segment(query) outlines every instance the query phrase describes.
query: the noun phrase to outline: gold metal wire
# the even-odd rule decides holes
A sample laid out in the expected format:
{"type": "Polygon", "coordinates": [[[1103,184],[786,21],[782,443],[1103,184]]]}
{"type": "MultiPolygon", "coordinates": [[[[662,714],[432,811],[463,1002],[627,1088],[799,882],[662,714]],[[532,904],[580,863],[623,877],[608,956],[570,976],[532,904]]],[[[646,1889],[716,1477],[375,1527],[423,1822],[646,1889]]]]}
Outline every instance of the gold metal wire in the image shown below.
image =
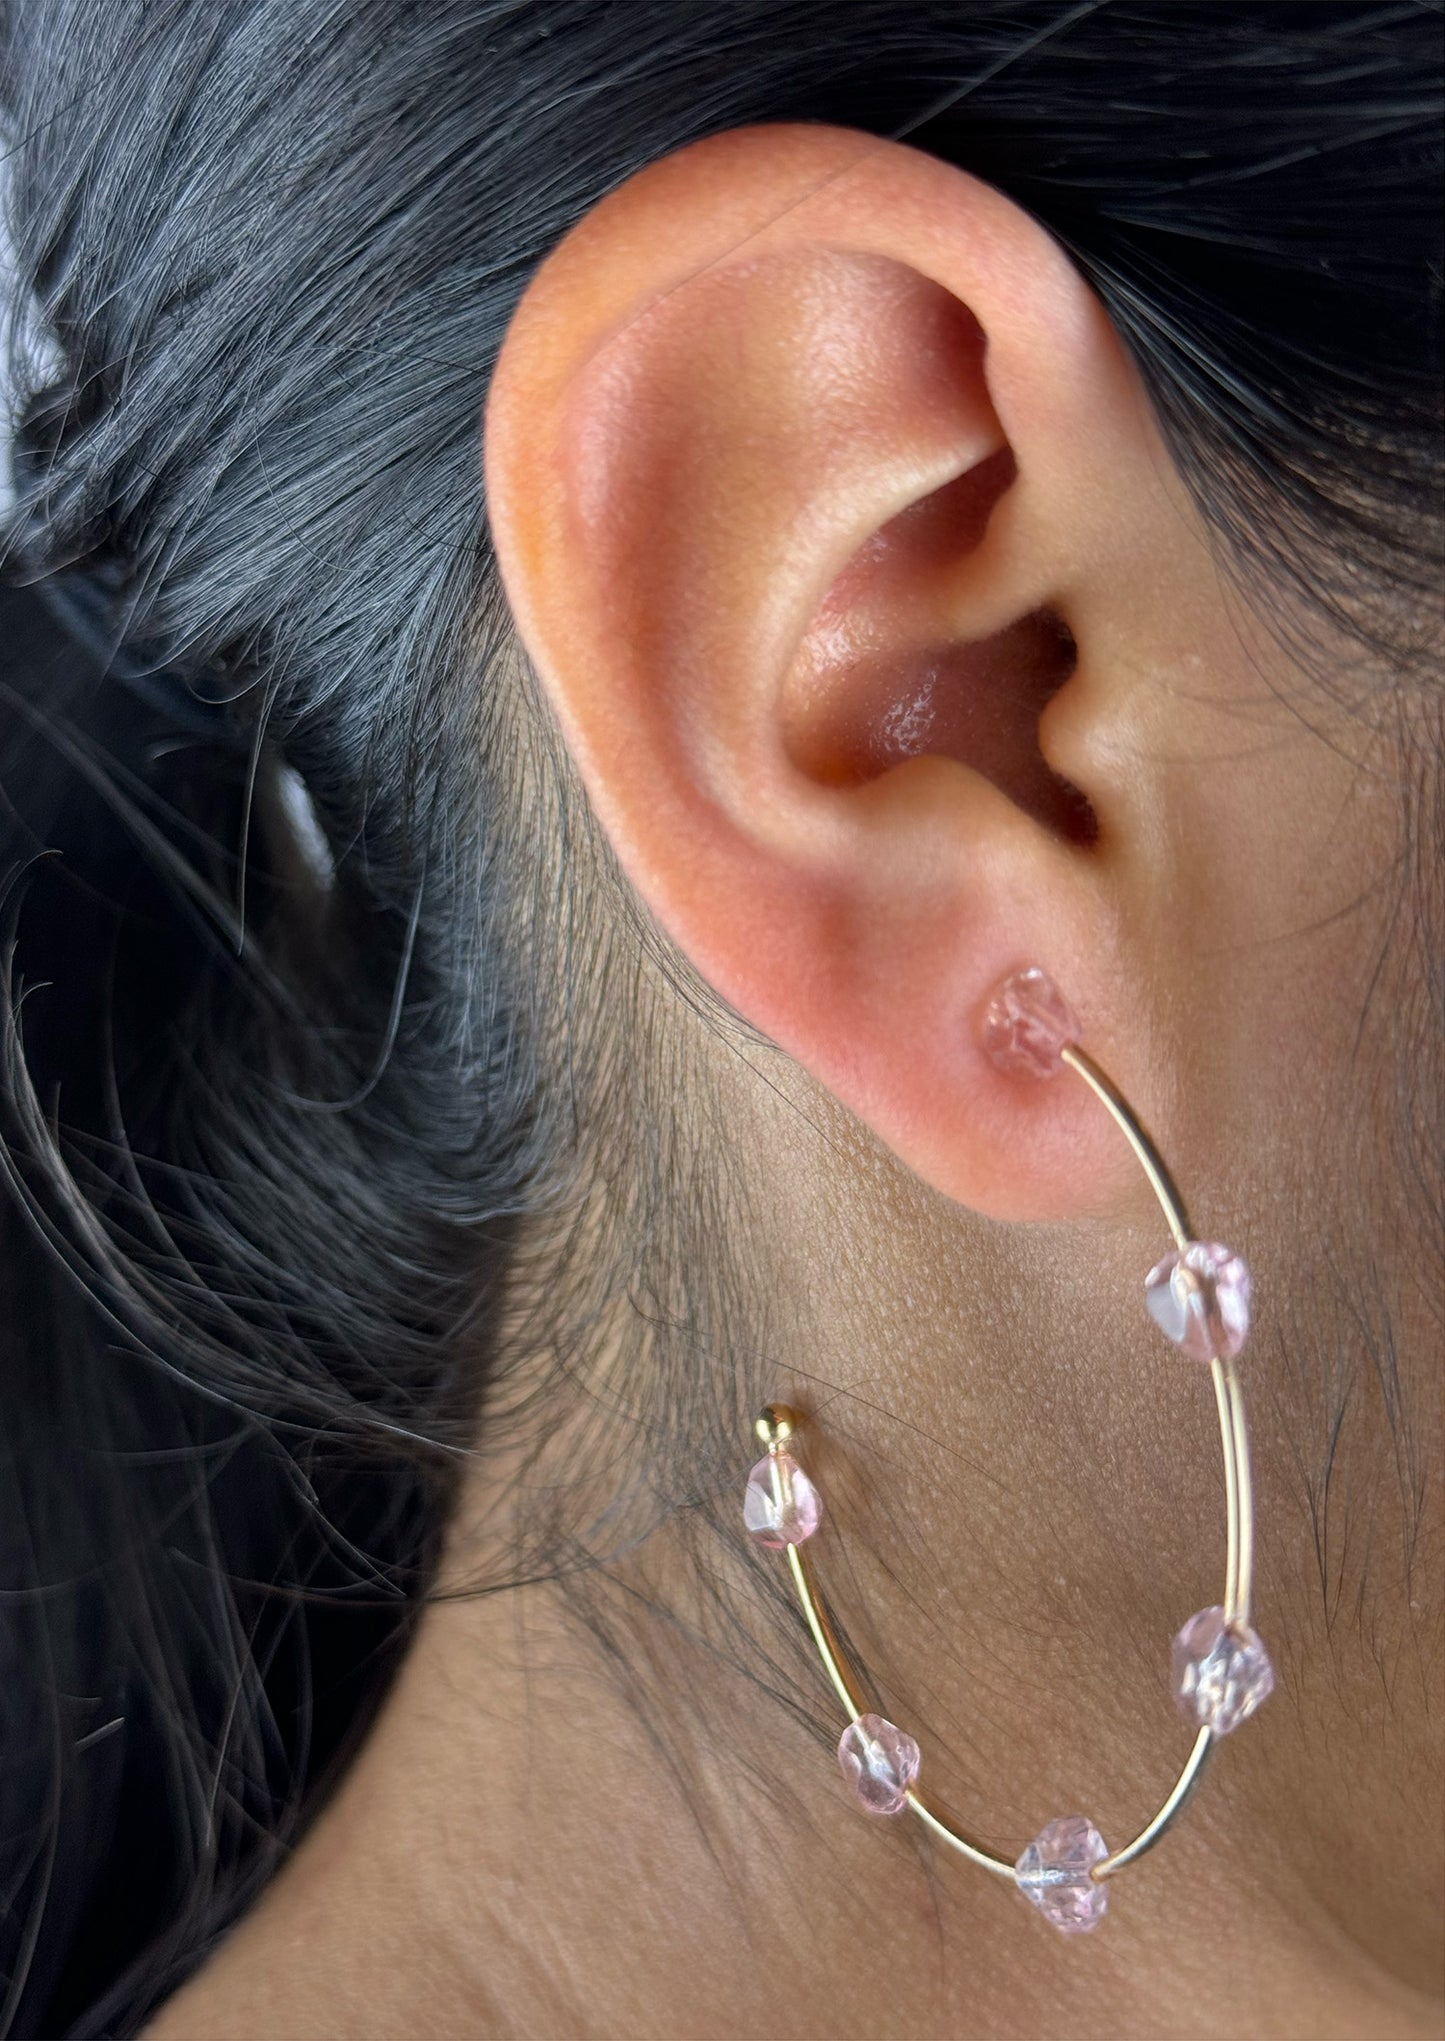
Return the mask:
{"type": "MultiPolygon", "coordinates": [[[[1252,1487],[1243,1393],[1232,1358],[1216,1357],[1209,1363],[1223,1449],[1226,1519],[1225,1615],[1229,1621],[1249,1622],[1252,1595],[1253,1525],[1252,1487]]],[[[1127,1101],[1100,1066],[1081,1048],[1071,1043],[1061,1050],[1062,1061],[1086,1083],[1115,1121],[1142,1167],[1180,1252],[1192,1239],[1186,1208],[1158,1149],[1127,1101]]],[[[839,1642],[818,1587],[811,1561],[801,1546],[789,1544],[786,1551],[798,1599],[827,1675],[851,1723],[869,1711],[867,1700],[839,1642]]],[[[1093,1868],[1094,1878],[1107,1879],[1151,1849],[1174,1823],[1196,1787],[1215,1741],[1212,1730],[1200,1728],[1171,1790],[1154,1815],[1132,1839],[1093,1868]]],[[[941,1815],[914,1789],[906,1795],[908,1807],[938,1839],[982,1869],[1016,1882],[1015,1864],[965,1836],[954,1821],[941,1815]]],[[[793,1434],[793,1412],[771,1405],[758,1420],[758,1434],[774,1456],[793,1434]]]]}

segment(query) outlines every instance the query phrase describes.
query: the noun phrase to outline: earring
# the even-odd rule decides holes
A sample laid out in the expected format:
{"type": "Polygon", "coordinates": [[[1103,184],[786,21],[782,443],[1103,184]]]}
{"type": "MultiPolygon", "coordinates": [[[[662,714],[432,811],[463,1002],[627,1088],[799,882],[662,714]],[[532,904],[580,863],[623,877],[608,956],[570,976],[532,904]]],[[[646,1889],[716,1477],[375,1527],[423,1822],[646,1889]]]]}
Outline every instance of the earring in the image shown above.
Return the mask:
{"type": "Polygon", "coordinates": [[[822,1496],[795,1456],[799,1414],[781,1405],[767,1405],[754,1427],[767,1452],[748,1475],[744,1522],[759,1545],[785,1552],[804,1617],[848,1721],[838,1746],[839,1765],[864,1810],[882,1816],[912,1811],[935,1836],[978,1867],[1010,1881],[1059,1931],[1078,1934],[1095,1928],[1108,1908],[1110,1880],[1154,1845],[1181,1813],[1216,1742],[1252,1715],[1274,1688],[1274,1667],[1250,1620],[1253,1544],[1252,1492],[1243,1396],[1235,1365],[1249,1328],[1249,1273],[1242,1258],[1221,1244],[1193,1239],[1183,1202],[1152,1140],[1114,1084],[1079,1044],[1077,1023],[1053,982],[1035,966],[1002,982],[985,1009],[982,1045],[1000,1069],[1046,1079],[1067,1068],[1084,1081],[1116,1123],[1145,1172],[1175,1243],[1144,1279],[1144,1302],[1157,1327],[1186,1355],[1209,1368],[1224,1456],[1227,1547],[1223,1601],[1192,1616],[1173,1641],[1172,1678],[1175,1701],[1198,1733],[1174,1785],[1155,1815],[1129,1843],[1112,1852],[1091,1820],[1075,1814],[1052,1820],[1014,1863],[972,1840],[928,1804],[917,1789],[921,1752],[914,1738],[869,1709],[820,1596],[807,1544],[823,1522],[822,1496]]]}

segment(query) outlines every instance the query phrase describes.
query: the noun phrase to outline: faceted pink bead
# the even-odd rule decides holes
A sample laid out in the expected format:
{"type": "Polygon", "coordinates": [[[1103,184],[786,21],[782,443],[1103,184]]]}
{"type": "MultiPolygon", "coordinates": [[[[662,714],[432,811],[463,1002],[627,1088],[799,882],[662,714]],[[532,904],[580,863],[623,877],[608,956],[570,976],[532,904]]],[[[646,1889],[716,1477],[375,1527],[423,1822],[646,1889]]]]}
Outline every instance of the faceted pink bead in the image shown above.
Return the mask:
{"type": "Polygon", "coordinates": [[[1040,967],[1031,967],[1007,977],[992,995],[984,1014],[982,1033],[984,1049],[998,1069],[1044,1079],[1061,1070],[1060,1051],[1080,1038],[1078,1024],[1055,984],[1040,967]]]}
{"type": "Polygon", "coordinates": [[[1150,1314],[1163,1333],[1190,1357],[1204,1363],[1239,1355],[1246,1342],[1250,1323],[1250,1275],[1245,1261],[1226,1246],[1212,1242],[1190,1242],[1184,1250],[1173,1249],[1151,1270],[1145,1281],[1145,1301],[1150,1314]]]}
{"type": "Polygon", "coordinates": [[[840,1766],[865,1812],[893,1816],[905,1809],[907,1792],[916,1780],[920,1769],[920,1751],[917,1742],[878,1714],[863,1714],[845,1730],[837,1748],[840,1766]]]}
{"type": "Polygon", "coordinates": [[[745,1490],[744,1519],[747,1528],[762,1546],[776,1550],[803,1543],[818,1530],[822,1517],[822,1499],[815,1485],[786,1451],[780,1450],[766,1455],[752,1467],[745,1490]]]}
{"type": "Polygon", "coordinates": [[[1109,1902],[1107,1881],[1093,1879],[1091,1869],[1110,1854],[1100,1832],[1083,1816],[1070,1816],[1053,1820],[1026,1849],[1015,1865],[1019,1889],[1061,1933],[1090,1932],[1104,1916],[1109,1902]]]}
{"type": "Polygon", "coordinates": [[[1248,1718],[1274,1690],[1275,1674],[1269,1655],[1257,1633],[1244,1622],[1228,1623],[1222,1606],[1213,1606],[1194,1615],[1173,1640],[1172,1679],[1175,1698],[1184,1714],[1198,1726],[1211,1728],[1217,1735],[1227,1734],[1248,1718]]]}

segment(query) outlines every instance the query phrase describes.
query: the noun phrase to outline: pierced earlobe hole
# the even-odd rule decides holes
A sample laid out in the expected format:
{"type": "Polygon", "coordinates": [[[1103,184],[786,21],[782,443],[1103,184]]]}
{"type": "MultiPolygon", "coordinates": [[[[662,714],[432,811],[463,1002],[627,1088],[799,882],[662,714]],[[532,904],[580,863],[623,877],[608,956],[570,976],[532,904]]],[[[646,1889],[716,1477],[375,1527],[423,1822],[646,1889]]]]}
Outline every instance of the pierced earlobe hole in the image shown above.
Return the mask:
{"type": "Polygon", "coordinates": [[[1048,1079],[1063,1069],[1062,1051],[1079,1040],[1079,1023],[1056,984],[1040,967],[1032,966],[1014,972],[994,989],[983,1010],[980,1031],[983,1049],[995,1066],[1006,1074],[1048,1079]]]}

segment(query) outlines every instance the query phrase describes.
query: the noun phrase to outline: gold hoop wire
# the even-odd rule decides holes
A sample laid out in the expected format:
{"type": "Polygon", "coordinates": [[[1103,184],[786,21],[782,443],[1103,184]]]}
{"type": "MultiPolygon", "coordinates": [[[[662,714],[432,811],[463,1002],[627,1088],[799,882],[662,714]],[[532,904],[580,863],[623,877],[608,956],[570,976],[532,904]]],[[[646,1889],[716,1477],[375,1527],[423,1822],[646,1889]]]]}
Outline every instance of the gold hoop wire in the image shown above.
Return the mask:
{"type": "MultiPolygon", "coordinates": [[[[1254,1536],[1252,1484],[1243,1393],[1233,1357],[1215,1352],[1209,1364],[1223,1449],[1226,1514],[1226,1561],[1223,1612],[1227,1624],[1248,1625],[1251,1611],[1254,1536]]],[[[1086,1083],[1119,1127],[1143,1170],[1181,1254],[1193,1243],[1185,1205],[1153,1140],[1111,1079],[1076,1042],[1059,1046],[1057,1057],[1086,1083]]],[[[838,1640],[819,1590],[812,1562],[801,1542],[787,1542],[785,1549],[798,1600],[827,1675],[853,1725],[869,1713],[868,1703],[838,1640]]],[[[1173,1825],[1200,1779],[1218,1732],[1201,1726],[1171,1790],[1150,1820],[1127,1844],[1092,1866],[1092,1878],[1106,1880],[1150,1850],[1173,1825]]],[[[908,1808],[939,1840],[980,1868],[1018,1884],[1018,1866],[967,1837],[955,1822],[939,1813],[914,1786],[903,1795],[908,1808]]],[[[756,1434],[774,1456],[794,1433],[798,1415],[783,1405],[768,1405],[757,1420],[756,1434]]]]}

